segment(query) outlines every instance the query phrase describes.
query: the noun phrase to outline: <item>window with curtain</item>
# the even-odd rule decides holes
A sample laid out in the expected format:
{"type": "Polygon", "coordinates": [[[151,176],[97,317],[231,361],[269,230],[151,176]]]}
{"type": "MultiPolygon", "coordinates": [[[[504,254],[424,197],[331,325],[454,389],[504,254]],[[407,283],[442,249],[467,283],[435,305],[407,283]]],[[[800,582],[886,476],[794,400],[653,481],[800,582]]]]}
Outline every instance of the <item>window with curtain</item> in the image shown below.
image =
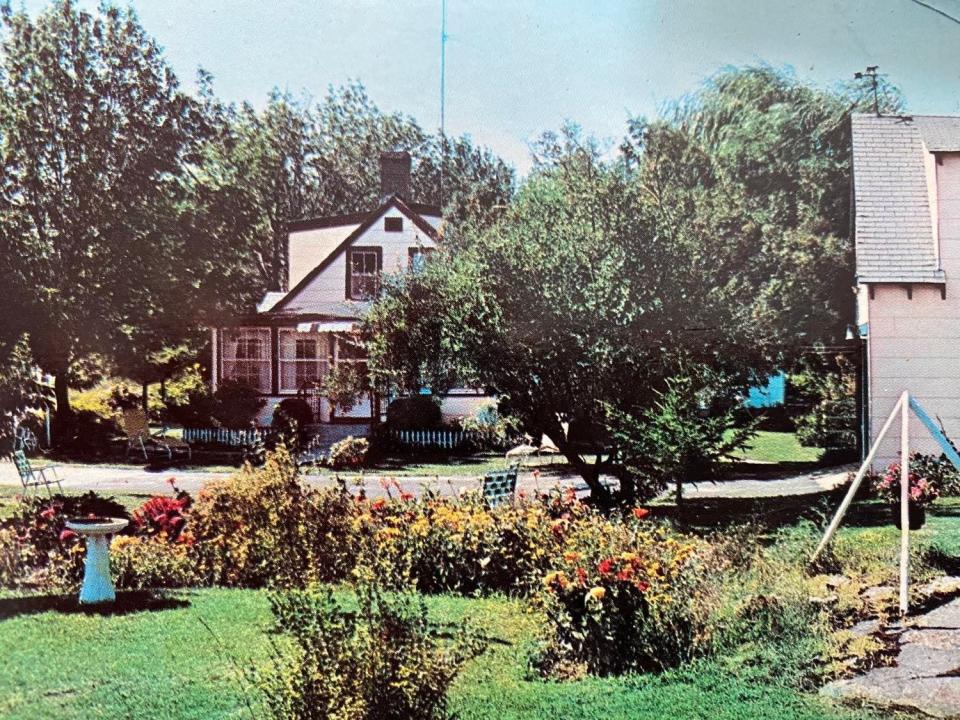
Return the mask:
{"type": "Polygon", "coordinates": [[[280,330],[280,392],[295,392],[312,385],[325,377],[329,363],[329,349],[328,336],[315,333],[301,333],[294,330],[280,330]]]}
{"type": "Polygon", "coordinates": [[[347,297],[352,300],[374,300],[379,292],[380,278],[382,267],[382,252],[380,248],[352,248],[348,251],[347,262],[347,297]]]}
{"type": "Polygon", "coordinates": [[[269,393],[271,389],[271,357],[270,340],[271,336],[269,328],[239,328],[234,330],[224,331],[222,347],[223,356],[222,369],[223,380],[230,380],[244,383],[263,393],[269,393]]]}

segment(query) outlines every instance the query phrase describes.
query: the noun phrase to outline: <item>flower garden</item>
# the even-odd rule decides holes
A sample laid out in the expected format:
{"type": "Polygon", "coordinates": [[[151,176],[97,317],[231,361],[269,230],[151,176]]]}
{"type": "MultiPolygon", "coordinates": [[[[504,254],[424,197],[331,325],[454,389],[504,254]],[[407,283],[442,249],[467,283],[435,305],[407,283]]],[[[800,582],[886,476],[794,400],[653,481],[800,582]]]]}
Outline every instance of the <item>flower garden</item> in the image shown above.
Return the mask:
{"type": "MultiPolygon", "coordinates": [[[[0,713],[5,717],[144,717],[404,718],[665,717],[684,706],[692,717],[869,718],[868,710],[829,705],[811,692],[830,679],[888,661],[889,645],[882,635],[858,635],[852,628],[865,618],[889,622],[895,611],[895,594],[876,591],[895,583],[897,540],[882,503],[862,502],[854,524],[841,532],[816,568],[806,564],[819,535],[814,515],[775,527],[758,520],[720,529],[685,526],[662,505],[602,513],[568,493],[517,497],[514,503],[487,508],[479,495],[414,497],[385,481],[386,497],[368,501],[345,486],[318,489],[304,482],[287,452],[280,448],[259,468],[249,467],[190,496],[170,480],[170,491],[131,509],[95,495],[21,499],[0,532],[0,652],[14,661],[0,683],[0,713]],[[65,517],[86,514],[130,516],[129,528],[111,540],[112,572],[119,591],[117,605],[99,610],[79,608],[74,598],[82,573],[82,540],[64,526],[65,517]]],[[[941,499],[914,543],[912,572],[920,585],[960,558],[960,525],[954,500],[941,499]]],[[[942,486],[943,478],[918,462],[917,485],[942,486]]]]}

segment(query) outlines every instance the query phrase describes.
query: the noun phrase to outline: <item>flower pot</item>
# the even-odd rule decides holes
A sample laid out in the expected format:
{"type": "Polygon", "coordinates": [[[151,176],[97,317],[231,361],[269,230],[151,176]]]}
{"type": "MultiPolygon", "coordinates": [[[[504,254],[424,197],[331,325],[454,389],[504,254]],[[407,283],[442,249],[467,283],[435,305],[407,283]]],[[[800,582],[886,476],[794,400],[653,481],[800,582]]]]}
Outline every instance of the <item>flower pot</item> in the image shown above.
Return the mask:
{"type": "MultiPolygon", "coordinates": [[[[924,506],[915,504],[914,502],[908,502],[909,530],[918,530],[922,528],[925,523],[926,517],[926,511],[924,506]]],[[[901,528],[901,510],[899,502],[890,506],[894,517],[894,522],[897,528],[901,528]]]]}

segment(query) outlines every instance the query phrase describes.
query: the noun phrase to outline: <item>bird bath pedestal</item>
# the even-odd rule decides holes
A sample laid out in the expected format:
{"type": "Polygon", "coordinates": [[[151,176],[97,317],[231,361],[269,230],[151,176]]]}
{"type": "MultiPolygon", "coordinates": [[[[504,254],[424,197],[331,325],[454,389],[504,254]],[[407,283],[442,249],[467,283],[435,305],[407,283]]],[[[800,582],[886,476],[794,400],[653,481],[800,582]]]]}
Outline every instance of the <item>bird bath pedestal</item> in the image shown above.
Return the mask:
{"type": "Polygon", "coordinates": [[[110,536],[125,528],[129,521],[121,518],[96,517],[92,518],[71,518],[66,523],[66,527],[85,537],[86,545],[86,555],[84,569],[84,575],[79,597],[80,604],[94,604],[114,601],[116,596],[110,573],[109,552],[110,536]]]}

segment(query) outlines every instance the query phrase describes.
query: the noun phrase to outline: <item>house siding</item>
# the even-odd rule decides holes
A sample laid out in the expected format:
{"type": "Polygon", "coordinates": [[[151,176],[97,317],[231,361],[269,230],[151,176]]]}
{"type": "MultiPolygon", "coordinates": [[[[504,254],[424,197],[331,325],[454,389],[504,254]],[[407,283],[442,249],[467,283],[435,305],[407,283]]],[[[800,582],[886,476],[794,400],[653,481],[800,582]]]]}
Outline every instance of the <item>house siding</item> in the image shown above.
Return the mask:
{"type": "MultiPolygon", "coordinates": [[[[353,241],[352,246],[373,246],[382,248],[382,272],[388,274],[405,271],[408,265],[410,248],[420,246],[427,248],[436,247],[436,243],[401,212],[395,208],[390,208],[365,232],[353,241]],[[403,232],[388,232],[384,230],[384,219],[388,217],[402,218],[404,222],[403,232]]],[[[326,312],[337,315],[344,313],[345,303],[356,306],[357,314],[366,307],[366,303],[346,301],[346,251],[338,255],[324,270],[298,292],[290,301],[286,309],[293,311],[326,312]]],[[[325,255],[315,255],[314,267],[325,255]]],[[[291,261],[293,257],[293,246],[291,242],[291,261]]],[[[291,273],[291,285],[295,282],[291,273]]]]}
{"type": "Polygon", "coordinates": [[[291,232],[289,236],[289,287],[294,287],[347,237],[359,227],[359,223],[332,227],[291,232]]]}
{"type": "MultiPolygon", "coordinates": [[[[940,261],[947,279],[946,297],[942,297],[940,285],[912,285],[912,300],[904,285],[876,285],[869,305],[870,429],[874,439],[902,392],[907,389],[934,418],[939,417],[949,437],[960,439],[960,298],[960,288],[951,281],[960,276],[960,154],[943,154],[940,164],[935,164],[935,205],[939,216],[935,233],[940,261]]],[[[939,454],[939,448],[916,418],[910,417],[910,441],[912,450],[939,454]]],[[[895,459],[899,452],[899,434],[891,431],[881,447],[877,462],[878,467],[895,459]]]]}

